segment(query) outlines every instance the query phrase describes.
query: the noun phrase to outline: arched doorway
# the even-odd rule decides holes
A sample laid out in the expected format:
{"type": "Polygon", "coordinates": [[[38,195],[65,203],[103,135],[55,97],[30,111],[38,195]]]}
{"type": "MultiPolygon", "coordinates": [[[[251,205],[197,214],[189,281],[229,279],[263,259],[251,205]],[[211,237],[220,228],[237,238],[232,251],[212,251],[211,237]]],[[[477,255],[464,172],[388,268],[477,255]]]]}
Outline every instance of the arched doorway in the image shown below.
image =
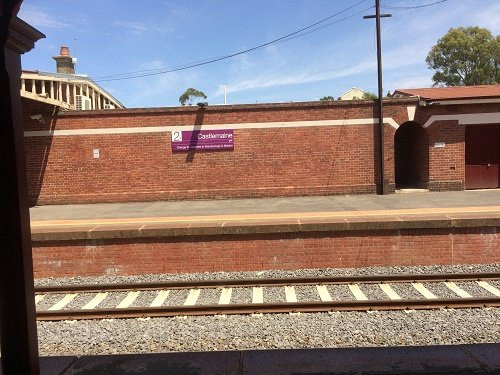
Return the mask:
{"type": "Polygon", "coordinates": [[[429,154],[428,137],[427,132],[423,129],[421,125],[415,122],[406,122],[401,125],[396,132],[394,141],[395,161],[395,176],[396,188],[426,188],[429,178],[429,154]]]}

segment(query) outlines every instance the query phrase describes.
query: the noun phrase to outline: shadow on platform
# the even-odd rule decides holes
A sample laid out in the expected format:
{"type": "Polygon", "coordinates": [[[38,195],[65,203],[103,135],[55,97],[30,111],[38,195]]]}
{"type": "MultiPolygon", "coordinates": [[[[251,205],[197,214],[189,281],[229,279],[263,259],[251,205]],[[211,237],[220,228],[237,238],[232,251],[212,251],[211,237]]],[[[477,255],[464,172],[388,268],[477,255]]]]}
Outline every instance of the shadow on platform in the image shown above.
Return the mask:
{"type": "Polygon", "coordinates": [[[295,374],[324,375],[333,374],[500,374],[500,344],[479,344],[473,345],[361,348],[267,350],[168,353],[162,354],[134,354],[93,356],[41,357],[41,374],[46,375],[91,374],[96,375],[140,374],[145,375],[169,374],[182,375],[212,375],[219,374],[230,375],[253,374],[262,375],[295,374]]]}

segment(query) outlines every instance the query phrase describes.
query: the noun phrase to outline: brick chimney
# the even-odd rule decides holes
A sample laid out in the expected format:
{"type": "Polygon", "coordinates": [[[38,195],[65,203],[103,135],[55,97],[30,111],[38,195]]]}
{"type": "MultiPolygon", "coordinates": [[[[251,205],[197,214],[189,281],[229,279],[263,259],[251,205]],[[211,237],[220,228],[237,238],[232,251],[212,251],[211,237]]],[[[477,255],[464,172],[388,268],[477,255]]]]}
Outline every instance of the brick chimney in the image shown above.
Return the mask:
{"type": "Polygon", "coordinates": [[[54,56],[53,59],[56,60],[57,72],[57,73],[74,74],[75,74],[75,64],[74,59],[70,56],[68,47],[63,45],[60,49],[60,53],[58,56],[54,56]]]}

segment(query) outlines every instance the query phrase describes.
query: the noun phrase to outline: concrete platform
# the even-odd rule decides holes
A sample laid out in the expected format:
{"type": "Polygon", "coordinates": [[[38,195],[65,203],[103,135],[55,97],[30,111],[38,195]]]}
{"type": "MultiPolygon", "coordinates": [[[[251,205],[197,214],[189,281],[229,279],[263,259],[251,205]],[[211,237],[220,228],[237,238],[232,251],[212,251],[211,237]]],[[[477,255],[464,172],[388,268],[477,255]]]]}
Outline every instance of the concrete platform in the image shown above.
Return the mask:
{"type": "Polygon", "coordinates": [[[86,374],[99,375],[121,374],[164,375],[214,375],[218,374],[231,375],[249,375],[312,374],[316,375],[339,374],[451,374],[455,375],[492,374],[500,374],[500,344],[409,347],[316,349],[207,352],[114,355],[75,357],[41,357],[41,374],[46,375],[82,375],[86,374]]]}
{"type": "Polygon", "coordinates": [[[171,217],[194,217],[240,215],[286,214],[322,212],[338,212],[347,211],[355,214],[361,211],[423,209],[437,212],[441,209],[446,208],[477,207],[500,206],[500,189],[489,189],[448,192],[432,192],[408,194],[394,194],[382,196],[374,195],[320,196],[276,198],[266,198],[219,200],[177,201],[92,204],[37,206],[30,209],[31,218],[35,223],[56,220],[112,219],[123,218],[171,217]]]}
{"type": "Polygon", "coordinates": [[[35,207],[31,210],[33,241],[92,239],[161,237],[200,235],[215,235],[298,232],[377,230],[395,230],[429,228],[445,228],[479,226],[500,226],[500,190],[413,194],[409,196],[394,195],[382,196],[373,195],[253,199],[236,200],[103,204],[35,207]]]}
{"type": "Polygon", "coordinates": [[[200,201],[111,204],[36,207],[31,210],[35,277],[46,277],[90,275],[234,271],[277,269],[480,263],[500,262],[500,190],[490,190],[379,196],[374,195],[252,199],[224,201],[200,201]]]}

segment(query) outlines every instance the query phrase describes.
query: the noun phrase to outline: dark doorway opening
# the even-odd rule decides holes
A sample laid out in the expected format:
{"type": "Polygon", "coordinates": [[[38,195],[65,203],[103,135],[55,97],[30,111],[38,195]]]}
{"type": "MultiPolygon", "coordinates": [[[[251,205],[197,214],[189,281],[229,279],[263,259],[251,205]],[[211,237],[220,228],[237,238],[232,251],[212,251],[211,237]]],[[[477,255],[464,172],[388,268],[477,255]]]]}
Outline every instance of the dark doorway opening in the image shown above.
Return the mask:
{"type": "Polygon", "coordinates": [[[429,180],[429,156],[428,137],[427,132],[423,129],[421,125],[415,122],[406,122],[399,127],[395,134],[394,149],[395,147],[395,176],[396,188],[426,188],[429,180]]]}
{"type": "Polygon", "coordinates": [[[466,127],[465,142],[465,189],[496,188],[500,187],[500,125],[476,125],[466,127]]]}

